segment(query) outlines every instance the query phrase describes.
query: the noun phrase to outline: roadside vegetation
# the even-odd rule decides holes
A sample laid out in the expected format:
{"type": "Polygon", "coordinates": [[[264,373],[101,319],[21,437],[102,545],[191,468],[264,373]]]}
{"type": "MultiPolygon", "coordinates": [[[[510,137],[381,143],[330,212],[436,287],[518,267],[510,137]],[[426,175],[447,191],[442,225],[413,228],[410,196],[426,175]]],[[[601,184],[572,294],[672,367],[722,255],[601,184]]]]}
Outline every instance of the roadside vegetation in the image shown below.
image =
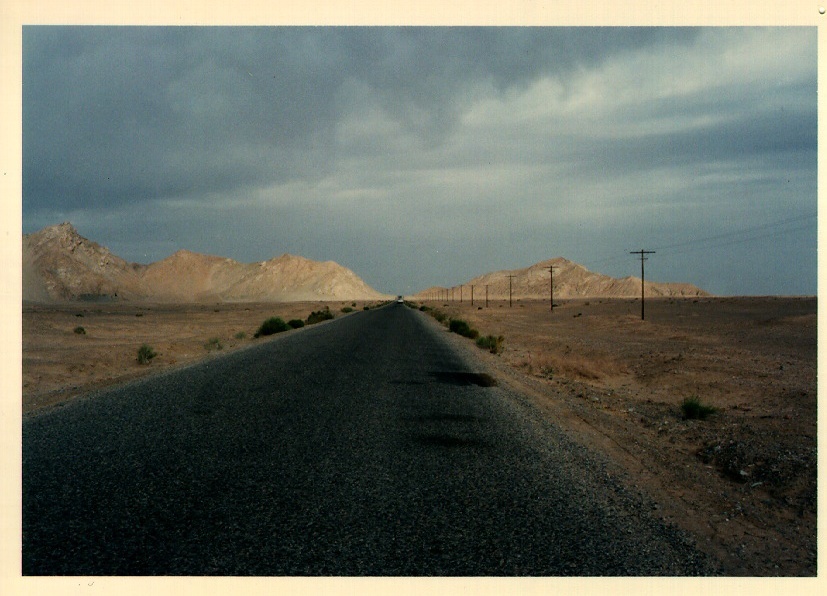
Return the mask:
{"type": "Polygon", "coordinates": [[[477,339],[479,336],[479,332],[473,328],[465,321],[461,319],[455,319],[451,318],[448,327],[450,332],[456,333],[464,337],[471,339],[477,339]]]}
{"type": "Polygon", "coordinates": [[[148,345],[144,344],[138,349],[137,358],[137,362],[142,365],[149,364],[151,360],[157,356],[157,353],[148,345]]]}
{"type": "Polygon", "coordinates": [[[414,304],[407,304],[412,308],[417,309],[429,315],[439,322],[447,326],[450,331],[473,340],[479,348],[487,350],[493,354],[499,354],[503,351],[504,336],[482,335],[466,321],[462,319],[449,317],[443,312],[435,308],[425,305],[417,306],[414,304]]]}
{"type": "Polygon", "coordinates": [[[488,335],[477,338],[476,343],[479,348],[488,350],[493,354],[499,354],[502,350],[504,338],[503,336],[498,336],[488,335]]]}
{"type": "Polygon", "coordinates": [[[684,419],[705,419],[710,415],[716,412],[715,408],[701,403],[697,397],[693,396],[685,399],[681,404],[681,408],[684,419]]]}
{"type": "Polygon", "coordinates": [[[220,350],[224,349],[219,337],[213,337],[208,340],[204,345],[204,346],[207,351],[220,350]]]}
{"type": "Polygon", "coordinates": [[[325,306],[322,310],[314,311],[308,316],[306,321],[308,325],[315,324],[327,320],[333,319],[335,316],[330,310],[329,306],[325,306]]]}
{"type": "Polygon", "coordinates": [[[279,317],[272,317],[264,321],[254,336],[256,338],[263,336],[267,336],[286,331],[291,328],[279,317]]]}

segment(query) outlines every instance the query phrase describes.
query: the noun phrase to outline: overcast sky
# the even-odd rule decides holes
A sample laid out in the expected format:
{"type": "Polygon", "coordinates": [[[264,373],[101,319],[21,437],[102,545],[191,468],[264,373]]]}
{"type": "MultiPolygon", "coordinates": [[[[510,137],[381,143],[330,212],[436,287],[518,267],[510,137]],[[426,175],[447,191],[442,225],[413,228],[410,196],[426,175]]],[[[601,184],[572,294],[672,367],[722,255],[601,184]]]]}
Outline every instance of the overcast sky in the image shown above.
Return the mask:
{"type": "Polygon", "coordinates": [[[23,32],[23,233],[68,220],[84,235],[132,262],[150,263],[183,248],[251,263],[287,253],[340,262],[381,292],[409,294],[432,285],[455,285],[488,271],[527,266],[559,255],[615,277],[640,274],[640,263],[629,250],[657,250],[646,263],[647,280],[690,282],[716,294],[815,294],[817,287],[817,30],[813,28],[147,28],[27,26],[23,32]]]}

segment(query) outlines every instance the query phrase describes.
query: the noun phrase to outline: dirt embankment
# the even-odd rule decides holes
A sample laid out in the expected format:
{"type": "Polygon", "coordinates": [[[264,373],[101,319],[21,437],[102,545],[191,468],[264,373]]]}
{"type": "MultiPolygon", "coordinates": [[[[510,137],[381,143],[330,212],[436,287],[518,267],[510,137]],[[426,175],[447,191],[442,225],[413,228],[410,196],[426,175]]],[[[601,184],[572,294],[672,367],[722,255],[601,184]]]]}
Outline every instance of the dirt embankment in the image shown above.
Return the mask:
{"type": "Polygon", "coordinates": [[[509,382],[534,396],[539,406],[580,440],[606,453],[626,469],[630,480],[657,498],[663,517],[696,534],[700,547],[720,558],[732,575],[812,575],[816,573],[817,454],[817,333],[816,298],[748,298],[646,299],[646,321],[641,321],[639,300],[596,299],[563,301],[551,313],[547,302],[491,302],[487,309],[482,301],[424,303],[468,322],[481,333],[504,336],[503,353],[485,358],[509,382]],[[685,419],[680,404],[691,397],[717,410],[705,419],[685,419]]]}

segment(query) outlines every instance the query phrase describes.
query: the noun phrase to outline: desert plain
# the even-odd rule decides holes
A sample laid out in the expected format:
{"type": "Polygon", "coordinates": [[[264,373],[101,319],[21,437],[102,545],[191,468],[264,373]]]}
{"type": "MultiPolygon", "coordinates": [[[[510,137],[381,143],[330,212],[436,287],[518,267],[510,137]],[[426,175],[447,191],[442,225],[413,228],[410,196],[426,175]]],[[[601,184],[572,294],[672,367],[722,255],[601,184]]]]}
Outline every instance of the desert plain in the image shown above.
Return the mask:
{"type": "MultiPolygon", "coordinates": [[[[452,334],[450,340],[461,344],[504,385],[521,392],[545,416],[577,440],[606,457],[620,479],[649,494],[660,516],[692,534],[699,548],[720,559],[731,574],[745,576],[811,576],[817,574],[817,300],[813,297],[719,298],[699,297],[646,299],[646,320],[641,320],[640,300],[599,298],[556,301],[552,313],[547,300],[490,301],[414,302],[467,321],[483,335],[503,336],[502,351],[496,355],[477,348],[472,341],[452,334]],[[680,403],[691,397],[716,410],[705,419],[685,419],[680,403]]],[[[95,390],[221,355],[267,339],[253,336],[266,318],[301,319],[326,306],[338,317],[353,315],[377,302],[343,302],[155,304],[137,302],[24,304],[22,316],[22,408],[25,416],[78,398],[93,399],[95,390]],[[147,343],[158,355],[148,364],[138,364],[137,349],[147,343]]]]}

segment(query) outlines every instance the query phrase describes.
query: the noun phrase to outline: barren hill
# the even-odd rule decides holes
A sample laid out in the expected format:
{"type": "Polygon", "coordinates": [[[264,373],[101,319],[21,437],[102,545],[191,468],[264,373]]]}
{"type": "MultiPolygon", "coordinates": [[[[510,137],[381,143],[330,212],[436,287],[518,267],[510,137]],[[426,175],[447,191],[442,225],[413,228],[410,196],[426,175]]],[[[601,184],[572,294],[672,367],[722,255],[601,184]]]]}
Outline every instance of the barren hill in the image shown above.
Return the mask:
{"type": "Polygon", "coordinates": [[[106,248],[81,236],[70,223],[63,223],[23,237],[23,301],[48,302],[74,300],[126,300],[168,302],[224,301],[249,302],[316,300],[374,300],[388,298],[369,286],[350,270],[332,261],[321,262],[286,254],[268,261],[245,264],[226,258],[181,250],[163,260],[147,265],[130,263],[114,255],[106,248]]]}
{"type": "MultiPolygon", "coordinates": [[[[636,297],[640,296],[641,278],[627,277],[619,279],[592,272],[580,265],[564,258],[559,257],[540,262],[523,269],[496,271],[476,277],[464,283],[467,292],[467,286],[474,285],[478,292],[477,296],[483,296],[487,284],[489,298],[498,300],[509,299],[509,276],[514,275],[511,281],[513,299],[545,299],[549,298],[550,266],[554,266],[554,299],[590,297],[602,297],[611,298],[636,297]]],[[[645,291],[647,296],[709,296],[707,292],[691,284],[685,283],[662,283],[645,281],[645,291]]],[[[428,288],[416,295],[420,298],[425,298],[444,288],[428,288]]]]}

